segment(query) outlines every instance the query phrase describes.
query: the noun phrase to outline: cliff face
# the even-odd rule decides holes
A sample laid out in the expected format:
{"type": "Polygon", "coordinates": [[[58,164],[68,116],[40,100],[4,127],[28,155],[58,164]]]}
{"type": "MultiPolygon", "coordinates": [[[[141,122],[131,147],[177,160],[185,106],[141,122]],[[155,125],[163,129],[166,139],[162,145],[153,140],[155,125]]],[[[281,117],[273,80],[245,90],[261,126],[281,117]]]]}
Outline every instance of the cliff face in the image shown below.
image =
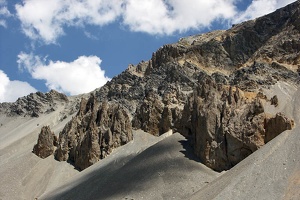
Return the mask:
{"type": "Polygon", "coordinates": [[[132,139],[131,129],[141,129],[154,135],[159,135],[171,129],[189,137],[195,152],[206,165],[217,171],[229,169],[283,131],[293,128],[293,120],[286,117],[282,114],[271,115],[265,112],[264,105],[269,103],[276,107],[281,102],[275,97],[268,99],[261,89],[267,89],[280,80],[298,85],[300,65],[300,1],[296,2],[261,18],[235,25],[227,31],[217,31],[180,39],[177,43],[163,46],[153,54],[151,60],[140,63],[136,66],[131,66],[104,86],[93,92],[88,100],[82,100],[77,114],[66,126],[59,136],[58,145],[55,156],[59,160],[68,160],[74,163],[77,168],[84,169],[110,153],[112,149],[126,143],[132,139]]]}
{"type": "Polygon", "coordinates": [[[195,154],[200,158],[205,165],[217,171],[229,169],[235,165],[269,141],[284,131],[292,129],[295,123],[281,114],[274,116],[270,116],[265,113],[263,102],[270,101],[260,92],[249,92],[241,90],[239,87],[228,85],[217,84],[215,80],[209,76],[203,77],[186,105],[181,120],[183,130],[181,132],[189,136],[193,145],[195,154]]]}
{"type": "Polygon", "coordinates": [[[120,104],[109,102],[97,102],[93,94],[88,100],[82,99],[78,113],[63,129],[59,136],[58,144],[59,144],[55,154],[55,158],[60,161],[71,161],[78,169],[83,170],[106,156],[115,148],[125,144],[133,139],[132,136],[132,128],[128,112],[119,105],[120,104]]]}

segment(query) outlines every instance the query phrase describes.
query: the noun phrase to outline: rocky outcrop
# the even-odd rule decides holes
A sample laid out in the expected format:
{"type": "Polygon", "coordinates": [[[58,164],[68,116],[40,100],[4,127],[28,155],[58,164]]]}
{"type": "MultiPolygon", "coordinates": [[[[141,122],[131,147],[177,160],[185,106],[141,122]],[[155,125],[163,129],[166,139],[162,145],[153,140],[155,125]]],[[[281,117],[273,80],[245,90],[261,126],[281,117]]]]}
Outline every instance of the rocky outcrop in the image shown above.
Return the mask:
{"type": "Polygon", "coordinates": [[[105,85],[91,93],[91,97],[87,100],[82,99],[77,115],[65,126],[59,137],[58,146],[55,156],[57,160],[63,161],[67,160],[74,164],[77,168],[82,170],[108,155],[115,148],[126,143],[132,139],[131,129],[141,129],[157,136],[171,129],[179,132],[185,136],[190,138],[196,155],[200,157],[203,163],[215,170],[219,171],[229,169],[283,131],[293,128],[293,121],[280,114],[271,117],[266,113],[262,102],[277,106],[281,104],[276,96],[269,100],[262,92],[262,88],[266,89],[280,81],[299,85],[299,40],[300,36],[299,21],[300,4],[298,0],[290,5],[266,16],[235,25],[231,29],[224,31],[216,31],[180,39],[177,43],[165,45],[152,55],[150,61],[143,61],[136,66],[130,65],[127,70],[115,77],[105,85]]]}
{"type": "Polygon", "coordinates": [[[273,104],[276,108],[279,104],[278,101],[279,101],[277,95],[274,95],[270,100],[272,106],[273,104]]]}
{"type": "Polygon", "coordinates": [[[74,163],[75,167],[81,170],[85,169],[99,160],[107,156],[115,148],[125,144],[132,140],[132,128],[129,113],[120,104],[109,102],[97,102],[95,97],[93,94],[88,100],[82,99],[79,110],[76,116],[67,124],[59,135],[58,147],[55,154],[55,158],[60,161],[69,161],[74,163]]]}
{"type": "Polygon", "coordinates": [[[246,66],[233,72],[229,77],[229,81],[231,85],[237,85],[243,90],[250,91],[254,91],[260,88],[268,88],[273,85],[278,81],[282,81],[294,83],[298,83],[299,79],[298,75],[295,71],[291,70],[276,62],[268,63],[259,61],[255,61],[255,62],[248,66],[246,66]]]}
{"type": "Polygon", "coordinates": [[[149,92],[140,107],[137,109],[134,121],[133,122],[133,126],[138,129],[140,128],[147,132],[148,132],[154,135],[159,136],[160,132],[160,120],[161,122],[163,116],[162,115],[164,109],[164,105],[157,94],[156,94],[152,91],[153,92],[149,92]]]}
{"type": "Polygon", "coordinates": [[[45,158],[53,154],[55,149],[55,147],[57,144],[57,138],[51,130],[49,126],[43,126],[39,135],[38,138],[37,144],[35,145],[32,152],[38,156],[42,158],[45,158]]]}
{"type": "Polygon", "coordinates": [[[64,103],[68,103],[69,101],[68,97],[64,94],[53,90],[50,91],[46,93],[39,92],[33,93],[32,93],[27,96],[19,98],[16,102],[12,103],[4,103],[0,104],[0,112],[1,112],[9,116],[22,116],[39,117],[40,114],[46,114],[52,112],[56,109],[58,103],[59,104],[64,103]]]}
{"type": "Polygon", "coordinates": [[[265,120],[265,142],[266,143],[273,139],[281,133],[286,130],[291,130],[294,126],[294,121],[290,119],[289,119],[281,113],[277,113],[276,116],[271,117],[267,117],[265,120]]]}
{"type": "Polygon", "coordinates": [[[281,114],[277,114],[276,116],[269,118],[264,111],[262,103],[264,96],[259,93],[251,92],[245,92],[237,87],[233,86],[217,84],[213,78],[207,76],[202,79],[185,108],[181,122],[183,128],[183,132],[187,132],[191,139],[195,154],[200,157],[203,163],[216,171],[220,171],[229,169],[252,153],[279,134],[285,130],[289,130],[293,127],[292,122],[281,114]]]}

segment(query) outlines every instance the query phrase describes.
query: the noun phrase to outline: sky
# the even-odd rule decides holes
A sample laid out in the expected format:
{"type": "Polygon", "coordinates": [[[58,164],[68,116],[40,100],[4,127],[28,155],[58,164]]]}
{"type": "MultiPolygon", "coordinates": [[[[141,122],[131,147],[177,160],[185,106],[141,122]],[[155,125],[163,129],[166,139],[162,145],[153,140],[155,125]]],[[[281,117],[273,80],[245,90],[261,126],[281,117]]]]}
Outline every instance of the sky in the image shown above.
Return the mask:
{"type": "Polygon", "coordinates": [[[14,102],[18,98],[37,91],[46,92],[53,89],[68,95],[75,95],[89,92],[103,85],[113,77],[119,74],[127,68],[129,64],[137,64],[143,60],[149,60],[154,52],[165,44],[177,42],[181,37],[208,32],[213,30],[228,29],[234,24],[265,15],[296,0],[0,0],[0,102],[14,102]]]}

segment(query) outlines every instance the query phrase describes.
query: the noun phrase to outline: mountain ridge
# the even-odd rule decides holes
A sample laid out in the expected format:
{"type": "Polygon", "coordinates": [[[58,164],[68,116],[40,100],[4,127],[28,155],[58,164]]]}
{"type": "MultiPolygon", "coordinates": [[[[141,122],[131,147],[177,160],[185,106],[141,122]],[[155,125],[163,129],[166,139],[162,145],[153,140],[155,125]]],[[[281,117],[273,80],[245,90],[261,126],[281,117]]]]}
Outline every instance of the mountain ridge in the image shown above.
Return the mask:
{"type": "MultiPolygon", "coordinates": [[[[260,120],[256,121],[257,125],[248,134],[249,139],[254,137],[254,147],[247,147],[247,151],[251,153],[257,149],[265,143],[266,130],[274,128],[266,127],[273,116],[267,117],[262,104],[263,101],[270,102],[258,88],[263,87],[267,88],[280,80],[297,84],[299,78],[297,71],[299,55],[298,52],[300,45],[284,45],[286,41],[299,41],[294,39],[299,35],[299,30],[294,24],[299,18],[299,1],[266,16],[237,25],[227,31],[219,31],[181,39],[178,43],[165,45],[155,52],[149,61],[139,63],[137,66],[131,66],[102,87],[94,92],[95,97],[99,102],[106,101],[122,105],[130,118],[133,129],[141,129],[154,135],[159,135],[171,129],[179,132],[188,137],[192,137],[195,153],[209,166],[218,171],[228,169],[250,154],[240,155],[236,155],[232,152],[235,161],[231,161],[228,157],[228,145],[223,146],[226,141],[226,127],[237,122],[229,120],[235,109],[245,109],[243,105],[255,103],[261,107],[260,112],[266,117],[261,116],[260,120]],[[210,100],[215,101],[215,108],[208,105],[202,112],[207,112],[211,109],[216,109],[217,115],[213,116],[193,112],[193,107],[199,108],[199,104],[208,104],[210,100]],[[263,46],[270,43],[277,47],[280,39],[281,43],[281,58],[280,63],[276,60],[272,60],[277,51],[263,46]],[[282,38],[277,36],[292,30],[294,38],[282,38]],[[222,122],[224,112],[228,112],[228,122],[222,122]],[[199,122],[200,129],[193,126],[199,122]],[[215,94],[210,94],[210,89],[215,90],[215,94]],[[211,118],[218,118],[218,120],[209,121],[211,118]],[[222,94],[222,96],[215,98],[217,94],[222,94]],[[220,128],[215,129],[209,126],[215,126],[220,128]],[[248,94],[252,95],[249,102],[248,94]],[[207,150],[211,155],[204,154],[207,150]],[[201,149],[207,144],[207,148],[201,149]],[[196,100],[200,97],[201,101],[196,100]]],[[[239,133],[232,129],[227,133],[239,141],[245,133],[239,133]]],[[[287,123],[287,129],[291,129],[294,122],[282,116],[283,124],[287,123]]],[[[256,111],[251,109],[242,111],[243,115],[257,116],[256,111]]],[[[245,148],[243,144],[233,143],[234,148],[245,148]]],[[[252,118],[245,118],[244,120],[251,122],[252,118]]],[[[235,153],[238,149],[232,149],[235,153]]],[[[280,115],[275,115],[274,119],[280,115]]]]}
{"type": "MultiPolygon", "coordinates": [[[[230,168],[263,145],[269,139],[265,140],[268,129],[275,129],[269,126],[268,120],[279,118],[287,129],[292,129],[294,121],[280,114],[270,117],[264,110],[263,102],[272,102],[260,91],[260,87],[267,88],[279,81],[285,81],[297,84],[299,77],[297,73],[300,45],[296,39],[300,35],[299,27],[294,25],[299,21],[299,1],[296,2],[263,17],[238,24],[226,31],[216,31],[180,39],[177,43],[166,45],[157,50],[149,61],[139,63],[137,66],[131,66],[102,87],[92,92],[88,100],[81,99],[81,105],[77,105],[77,113],[69,129],[63,129],[59,136],[57,149],[54,154],[57,160],[68,160],[80,169],[84,169],[104,157],[101,149],[105,149],[105,156],[113,149],[132,140],[132,134],[131,129],[141,129],[157,136],[172,129],[190,138],[196,153],[206,165],[218,171],[230,168]],[[240,145],[236,141],[227,146],[227,135],[238,141],[243,140],[245,133],[236,130],[235,125],[239,119],[232,120],[231,114],[243,117],[243,123],[247,121],[252,122],[254,116],[256,126],[245,128],[251,130],[246,138],[240,145]],[[117,105],[117,110],[123,110],[119,121],[111,118],[115,111],[102,111],[101,102],[107,105],[117,105]],[[75,152],[92,153],[80,164],[76,164],[78,159],[75,152]],[[238,149],[231,149],[231,145],[242,149],[246,148],[249,153],[235,154],[238,149]],[[282,36],[288,31],[295,33],[288,38],[282,36]],[[278,49],[282,58],[277,59],[278,49]],[[98,144],[92,141],[102,141],[102,138],[107,138],[98,144]],[[209,110],[215,110],[215,114],[210,114],[209,110]],[[125,115],[126,123],[122,122],[125,115]],[[201,112],[195,113],[195,108],[201,112]],[[246,104],[251,107],[245,109],[246,104]],[[233,111],[240,110],[240,114],[233,111]],[[211,100],[215,105],[210,105],[211,100]],[[100,114],[107,112],[112,114],[100,114]]],[[[45,113],[54,109],[50,104],[56,99],[68,102],[68,97],[50,90],[48,99],[50,107],[45,113]]],[[[33,111],[30,116],[37,116],[44,104],[37,103],[29,108],[23,105],[30,105],[25,101],[20,107],[33,111]]],[[[44,97],[42,93],[36,93],[37,97],[43,102],[44,97]]],[[[27,112],[21,109],[12,112],[21,114],[27,112]]],[[[25,97],[30,102],[34,94],[25,97]]],[[[16,103],[21,102],[24,98],[20,98],[16,103]]]]}
{"type": "MultiPolygon", "coordinates": [[[[269,161],[276,158],[276,149],[293,151],[283,141],[297,141],[297,131],[300,123],[297,105],[300,65],[300,0],[263,17],[234,25],[230,30],[218,31],[182,38],[176,43],[163,46],[154,53],[149,61],[143,61],[136,65],[129,65],[126,70],[101,87],[88,94],[70,97],[51,90],[48,94],[37,93],[21,98],[17,102],[0,104],[0,112],[12,119],[21,118],[35,122],[50,114],[56,117],[51,124],[42,123],[42,130],[39,138],[36,130],[41,129],[37,123],[30,140],[39,140],[34,152],[38,155],[46,150],[49,160],[67,161],[83,173],[101,166],[101,162],[111,158],[107,156],[120,148],[125,152],[139,135],[142,130],[157,138],[168,132],[178,133],[145,151],[149,154],[149,164],[155,155],[150,150],[164,154],[167,150],[169,160],[174,154],[171,140],[179,151],[178,140],[187,139],[192,148],[187,148],[197,156],[197,163],[206,165],[205,170],[213,169],[212,174],[219,174],[221,178],[217,178],[211,183],[205,182],[195,189],[200,192],[192,191],[190,187],[183,189],[188,196],[197,199],[204,197],[223,199],[225,191],[230,190],[231,185],[232,177],[234,173],[242,180],[241,174],[246,174],[248,180],[252,183],[251,174],[257,167],[250,164],[252,159],[258,158],[264,165],[258,168],[263,172],[267,167],[265,155],[272,155],[269,161]],[[218,185],[225,182],[229,184],[228,188],[224,185],[218,185]],[[54,139],[53,132],[58,136],[58,140],[54,139]],[[220,190],[212,191],[215,185],[220,190]],[[262,157],[259,152],[266,152],[262,157]],[[245,168],[245,172],[238,171],[245,168]]],[[[142,161],[142,156],[138,156],[123,167],[129,172],[117,171],[108,172],[106,177],[115,177],[110,180],[116,181],[116,177],[110,173],[125,174],[129,177],[139,177],[138,173],[144,172],[131,170],[131,163],[142,161]]],[[[125,189],[118,190],[116,182],[110,188],[101,188],[104,194],[119,193],[124,196],[125,189]]],[[[175,184],[155,168],[150,174],[166,183],[175,184]]],[[[153,196],[162,198],[172,194],[172,189],[165,187],[167,191],[161,191],[153,196]]],[[[176,154],[181,163],[191,166],[199,165],[186,161],[191,158],[176,154]]],[[[60,195],[52,191],[58,197],[65,197],[72,194],[74,188],[69,188],[60,195]]],[[[153,187],[144,177],[141,183],[149,186],[149,194],[153,195],[153,187]]],[[[90,198],[101,198],[101,192],[94,190],[90,198]]],[[[292,169],[298,162],[298,156],[294,162],[292,158],[287,158],[292,169]]],[[[142,193],[133,189],[127,192],[141,198],[142,193]]],[[[107,182],[101,182],[101,174],[92,180],[103,184],[107,182]]],[[[177,164],[170,160],[170,167],[165,161],[166,169],[177,164]]],[[[248,184],[241,183],[238,187],[242,191],[248,184]]],[[[86,179],[87,188],[92,186],[86,179]]],[[[286,151],[278,154],[286,156],[286,151]]],[[[279,191],[274,197],[281,196],[279,191]]],[[[147,144],[147,139],[141,142],[147,144]]],[[[255,178],[261,178],[254,173],[255,178]]],[[[133,188],[134,183],[129,183],[133,188]]],[[[296,156],[295,152],[290,154],[296,156]]],[[[283,190],[284,186],[279,186],[283,190]]]]}

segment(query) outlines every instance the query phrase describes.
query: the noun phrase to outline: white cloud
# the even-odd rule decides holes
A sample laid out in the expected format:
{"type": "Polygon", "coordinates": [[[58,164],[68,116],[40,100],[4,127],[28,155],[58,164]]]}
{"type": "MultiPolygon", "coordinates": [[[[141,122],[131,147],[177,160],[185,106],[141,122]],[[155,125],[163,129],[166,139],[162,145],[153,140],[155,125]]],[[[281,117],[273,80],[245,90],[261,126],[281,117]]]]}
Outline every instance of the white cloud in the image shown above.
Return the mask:
{"type": "Polygon", "coordinates": [[[214,0],[206,1],[184,0],[186,1],[178,0],[155,0],[143,1],[143,3],[138,0],[128,0],[124,13],[124,24],[129,26],[130,29],[134,31],[140,31],[152,34],[171,34],[177,31],[182,32],[191,29],[196,29],[210,26],[213,21],[217,19],[230,19],[237,13],[234,5],[234,1],[228,0],[214,0]]]}
{"type": "Polygon", "coordinates": [[[34,69],[38,66],[43,66],[47,59],[47,57],[46,57],[42,59],[39,56],[31,54],[27,54],[23,52],[22,52],[20,53],[19,53],[17,62],[18,64],[19,70],[23,72],[24,69],[28,71],[30,73],[32,73],[34,69]]]}
{"type": "Polygon", "coordinates": [[[99,38],[91,33],[87,31],[84,31],[84,33],[86,37],[91,39],[94,40],[99,40],[99,38]]]}
{"type": "Polygon", "coordinates": [[[296,0],[253,0],[251,4],[247,7],[246,11],[242,12],[240,12],[238,16],[233,20],[234,23],[238,23],[244,21],[256,18],[272,12],[279,8],[280,8],[289,4],[290,3],[294,2],[296,0]]]}
{"type": "Polygon", "coordinates": [[[152,34],[171,34],[177,31],[181,32],[191,29],[196,29],[209,26],[215,19],[231,19],[236,13],[236,9],[234,5],[234,0],[184,0],[148,0],[144,1],[138,0],[66,0],[62,1],[58,0],[24,0],[24,4],[16,4],[17,15],[22,23],[23,30],[26,35],[32,39],[41,39],[46,43],[55,43],[58,37],[64,35],[64,26],[80,26],[91,25],[102,26],[119,20],[121,23],[133,31],[140,31],[152,34]]]}
{"type": "Polygon", "coordinates": [[[295,0],[277,0],[277,6],[275,7],[279,8],[287,5],[291,3],[297,1],[295,0]]]}
{"type": "MultiPolygon", "coordinates": [[[[235,5],[239,0],[157,0],[63,0],[24,0],[22,4],[16,4],[17,15],[21,22],[25,34],[32,39],[40,39],[46,43],[56,43],[57,39],[65,34],[64,27],[69,26],[83,27],[86,25],[102,26],[111,23],[116,22],[120,23],[132,31],[145,32],[151,34],[169,35],[175,32],[183,32],[192,29],[199,29],[209,27],[215,20],[232,21],[236,23],[246,20],[255,18],[271,12],[296,0],[253,0],[249,6],[245,11],[238,11],[235,5]]],[[[92,36],[85,32],[87,37],[92,36]]]]}
{"type": "Polygon", "coordinates": [[[1,4],[0,2],[1,9],[0,7],[0,15],[6,16],[7,17],[11,16],[11,14],[7,8],[8,7],[4,6],[6,4],[2,5],[1,4]]]}
{"type": "Polygon", "coordinates": [[[21,97],[29,94],[30,93],[36,92],[36,89],[26,82],[19,81],[15,80],[11,81],[5,73],[1,70],[0,71],[0,102],[12,102],[16,101],[18,97],[21,97]]]}
{"type": "Polygon", "coordinates": [[[2,26],[6,28],[7,28],[7,24],[5,20],[0,19],[0,26],[2,26]]]}
{"type": "Polygon", "coordinates": [[[21,52],[18,56],[18,60],[19,68],[25,69],[31,74],[33,78],[47,81],[46,82],[46,86],[50,89],[54,89],[58,91],[66,93],[71,95],[75,95],[89,92],[95,89],[104,85],[110,79],[105,76],[105,71],[101,69],[100,65],[102,60],[96,56],[81,56],[72,62],[54,61],[49,60],[46,64],[46,58],[42,59],[39,57],[32,54],[28,54],[21,52]]]}
{"type": "Polygon", "coordinates": [[[4,18],[2,19],[0,19],[0,26],[2,26],[6,28],[7,28],[7,23],[5,19],[6,18],[11,17],[12,15],[8,9],[7,8],[7,4],[6,0],[0,0],[0,18],[4,18]]]}
{"type": "Polygon", "coordinates": [[[102,26],[115,20],[120,14],[122,1],[118,0],[63,0],[65,1],[57,0],[24,0],[24,4],[16,4],[17,17],[21,20],[23,31],[30,39],[42,39],[46,44],[55,43],[58,37],[64,35],[63,26],[83,26],[86,24],[97,25],[102,26]]]}

